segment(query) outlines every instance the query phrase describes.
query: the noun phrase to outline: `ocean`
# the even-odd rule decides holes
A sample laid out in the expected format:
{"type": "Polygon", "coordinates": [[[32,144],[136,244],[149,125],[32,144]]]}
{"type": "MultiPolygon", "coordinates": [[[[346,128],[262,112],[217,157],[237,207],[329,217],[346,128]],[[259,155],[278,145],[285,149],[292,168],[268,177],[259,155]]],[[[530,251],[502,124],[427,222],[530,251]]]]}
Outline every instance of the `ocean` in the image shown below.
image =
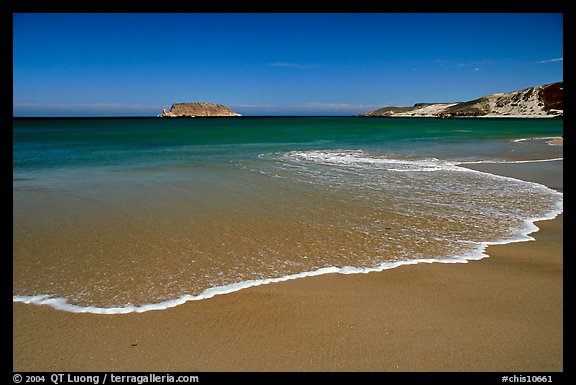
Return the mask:
{"type": "Polygon", "coordinates": [[[353,274],[384,270],[411,263],[460,263],[485,257],[484,250],[490,244],[529,240],[536,220],[553,218],[562,211],[563,194],[544,185],[468,169],[466,164],[485,163],[562,162],[563,146],[547,145],[547,138],[563,135],[563,119],[533,119],[467,118],[442,120],[430,118],[287,117],[242,117],[234,118],[171,118],[13,119],[13,301],[34,304],[46,304],[63,311],[114,314],[166,309],[188,301],[205,299],[252,286],[329,273],[353,274]]]}

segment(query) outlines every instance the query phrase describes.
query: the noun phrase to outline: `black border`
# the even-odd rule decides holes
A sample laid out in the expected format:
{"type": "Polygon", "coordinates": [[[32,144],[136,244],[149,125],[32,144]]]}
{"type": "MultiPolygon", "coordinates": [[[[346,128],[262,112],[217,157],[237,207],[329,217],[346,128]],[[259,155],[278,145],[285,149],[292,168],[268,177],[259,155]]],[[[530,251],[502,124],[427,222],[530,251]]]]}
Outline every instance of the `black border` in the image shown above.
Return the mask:
{"type": "MultiPolygon", "coordinates": [[[[353,4],[338,2],[310,4],[300,4],[292,2],[288,4],[229,2],[222,4],[215,2],[179,1],[159,2],[143,2],[135,3],[105,0],[84,2],[64,2],[60,0],[5,0],[0,2],[0,26],[4,51],[13,53],[13,13],[59,13],[128,12],[143,13],[154,12],[161,13],[204,12],[208,13],[279,12],[375,13],[408,12],[436,13],[441,12],[498,12],[523,13],[527,12],[564,13],[565,68],[570,69],[571,73],[564,73],[565,100],[572,107],[574,87],[572,76],[574,65],[574,20],[569,9],[570,3],[565,1],[518,2],[510,3],[483,1],[479,4],[443,2],[386,2],[366,2],[353,4]]],[[[280,378],[287,381],[303,379],[336,381],[383,380],[392,383],[423,383],[438,382],[444,384],[502,384],[502,376],[552,376],[554,384],[562,384],[573,381],[574,370],[571,364],[573,358],[569,341],[572,341],[574,318],[570,313],[574,290],[570,273],[574,271],[573,253],[567,252],[565,262],[564,299],[564,371],[560,373],[504,372],[415,372],[369,373],[274,373],[187,373],[199,376],[201,383],[229,381],[255,381],[270,382],[280,378]]],[[[2,161],[8,175],[8,165],[12,165],[12,147],[8,147],[12,140],[11,113],[13,94],[7,84],[12,81],[13,66],[3,66],[2,86],[2,117],[6,124],[2,128],[2,161]]],[[[568,107],[565,111],[565,146],[569,147],[564,156],[570,168],[572,160],[571,148],[574,134],[573,119],[574,113],[568,107]]],[[[0,378],[9,379],[6,383],[15,383],[11,362],[4,361],[4,374],[0,378]]],[[[3,291],[8,306],[12,303],[11,292],[11,280],[4,280],[3,291]]],[[[564,219],[570,221],[572,205],[568,200],[564,208],[564,219]]],[[[51,372],[32,372],[27,375],[44,375],[48,384],[51,372]]],[[[176,376],[186,373],[161,372],[157,375],[172,374],[176,376]]],[[[572,188],[566,184],[563,192],[570,194],[572,188]]],[[[144,375],[149,373],[126,372],[121,374],[144,375]]],[[[74,374],[93,375],[97,373],[74,372],[74,374]]],[[[4,192],[11,191],[11,186],[5,185],[4,192]]]]}

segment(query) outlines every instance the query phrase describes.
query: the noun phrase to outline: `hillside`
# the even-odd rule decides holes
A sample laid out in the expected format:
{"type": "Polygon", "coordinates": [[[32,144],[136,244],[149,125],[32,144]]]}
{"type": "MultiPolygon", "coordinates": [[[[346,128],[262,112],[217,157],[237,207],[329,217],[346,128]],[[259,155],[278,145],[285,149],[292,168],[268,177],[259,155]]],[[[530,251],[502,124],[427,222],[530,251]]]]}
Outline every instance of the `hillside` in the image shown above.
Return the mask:
{"type": "Polygon", "coordinates": [[[524,89],[506,93],[497,93],[466,102],[446,103],[418,103],[411,107],[386,107],[359,115],[365,117],[438,117],[442,118],[459,117],[475,117],[479,116],[492,117],[552,117],[563,116],[563,81],[524,89]]]}

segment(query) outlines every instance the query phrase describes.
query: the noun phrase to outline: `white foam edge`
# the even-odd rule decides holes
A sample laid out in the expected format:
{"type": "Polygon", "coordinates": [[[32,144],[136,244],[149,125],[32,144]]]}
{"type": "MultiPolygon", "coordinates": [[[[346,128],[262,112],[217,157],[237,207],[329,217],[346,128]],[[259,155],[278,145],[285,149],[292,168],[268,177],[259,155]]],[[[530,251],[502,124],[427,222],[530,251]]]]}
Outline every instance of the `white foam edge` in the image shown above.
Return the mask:
{"type": "Polygon", "coordinates": [[[563,160],[563,157],[559,157],[557,158],[540,159],[526,160],[514,160],[516,161],[508,160],[489,160],[467,161],[460,161],[456,162],[456,165],[477,164],[512,164],[531,163],[548,162],[555,161],[559,161],[563,160]]]}
{"type": "MultiPolygon", "coordinates": [[[[317,162],[321,164],[338,165],[362,166],[366,164],[397,164],[421,166],[416,168],[406,169],[401,169],[391,168],[387,171],[407,172],[428,171],[441,171],[445,170],[458,171],[462,171],[462,168],[457,166],[469,164],[481,164],[485,163],[490,164],[510,164],[531,163],[557,161],[563,160],[563,157],[541,159],[523,160],[487,160],[465,161],[457,161],[441,160],[436,158],[414,159],[401,159],[380,157],[372,158],[364,156],[364,152],[360,150],[347,151],[343,150],[334,150],[330,151],[294,151],[287,153],[299,158],[308,161],[317,162]]],[[[514,141],[527,140],[529,139],[518,139],[514,141]]],[[[266,154],[260,154],[259,157],[263,157],[266,154]]],[[[539,138],[542,139],[553,139],[551,138],[539,138]]]]}
{"type": "Polygon", "coordinates": [[[535,240],[529,234],[540,230],[534,222],[553,219],[563,211],[559,201],[558,209],[550,211],[546,216],[525,220],[525,228],[517,237],[495,241],[480,242],[475,250],[465,255],[446,259],[428,258],[401,261],[385,262],[370,268],[362,268],[350,266],[338,267],[327,267],[314,270],[280,277],[245,281],[206,289],[200,295],[184,295],[176,299],[158,303],[136,306],[129,304],[123,307],[116,307],[108,308],[92,306],[81,306],[68,303],[66,298],[54,297],[47,295],[21,296],[13,296],[13,302],[40,305],[47,305],[57,310],[75,313],[106,314],[118,314],[141,313],[149,311],[169,309],[189,302],[207,299],[217,296],[231,293],[253,287],[303,278],[332,274],[363,274],[382,271],[408,265],[415,265],[423,263],[466,263],[473,261],[480,260],[489,256],[485,251],[488,246],[535,240]]]}
{"type": "MultiPolygon", "coordinates": [[[[416,265],[422,263],[466,263],[473,260],[479,260],[490,256],[484,252],[488,246],[535,240],[529,235],[539,230],[534,222],[554,219],[563,212],[563,199],[559,199],[556,204],[556,209],[550,211],[543,216],[531,218],[524,220],[525,228],[519,231],[516,237],[494,241],[487,241],[479,242],[475,250],[467,254],[444,259],[434,258],[425,258],[401,261],[385,262],[370,268],[362,268],[350,266],[337,267],[333,266],[279,277],[244,281],[236,283],[208,288],[198,295],[187,294],[175,299],[157,303],[137,306],[128,304],[123,307],[114,307],[108,308],[92,306],[81,306],[68,303],[66,298],[45,295],[23,296],[14,295],[12,301],[26,304],[47,305],[55,309],[75,313],[106,314],[118,314],[141,313],[156,310],[164,310],[178,306],[190,301],[196,301],[211,298],[218,295],[228,294],[253,287],[303,278],[337,273],[342,274],[363,274],[382,271],[408,265],[416,265]]],[[[553,192],[563,197],[563,193],[552,189],[544,185],[537,183],[461,167],[454,167],[468,172],[484,174],[493,178],[513,180],[517,182],[521,182],[553,192]]],[[[467,162],[458,162],[457,164],[464,164],[467,162]]]]}
{"type": "Polygon", "coordinates": [[[539,137],[521,138],[512,140],[512,142],[517,143],[526,142],[524,141],[543,140],[548,140],[549,142],[547,142],[548,145],[555,145],[551,143],[550,144],[551,141],[563,138],[560,136],[554,136],[552,137],[539,137]]]}

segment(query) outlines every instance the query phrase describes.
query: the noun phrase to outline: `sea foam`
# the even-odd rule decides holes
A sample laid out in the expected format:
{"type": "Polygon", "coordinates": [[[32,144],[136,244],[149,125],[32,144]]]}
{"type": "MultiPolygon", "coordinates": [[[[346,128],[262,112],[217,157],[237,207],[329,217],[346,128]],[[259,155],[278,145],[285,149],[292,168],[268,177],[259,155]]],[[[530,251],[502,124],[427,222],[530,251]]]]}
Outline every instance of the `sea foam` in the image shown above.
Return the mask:
{"type": "MultiPolygon", "coordinates": [[[[372,267],[334,266],[271,278],[247,280],[208,288],[197,295],[186,294],[175,299],[136,306],[129,304],[119,307],[81,306],[69,303],[66,298],[43,295],[24,296],[15,294],[12,301],[26,304],[47,305],[55,309],[75,313],[108,314],[126,314],[169,309],[191,301],[203,300],[253,287],[303,278],[332,274],[363,274],[423,263],[465,263],[482,259],[489,256],[484,252],[488,246],[508,243],[535,240],[529,235],[538,230],[535,222],[554,218],[563,211],[563,194],[538,183],[517,180],[509,177],[491,174],[462,167],[458,164],[477,163],[481,162],[453,162],[435,159],[408,160],[371,156],[359,150],[332,150],[328,151],[295,151],[275,155],[284,161],[309,162],[325,165],[343,165],[347,167],[362,168],[386,167],[387,171],[400,172],[425,172],[446,171],[481,174],[490,178],[520,182],[526,187],[533,188],[557,197],[556,207],[548,211],[544,215],[525,219],[522,228],[513,236],[493,241],[472,242],[475,246],[471,252],[448,258],[422,258],[407,260],[386,261],[372,267]]],[[[535,161],[517,161],[509,163],[536,162],[535,161]]]]}
{"type": "Polygon", "coordinates": [[[218,295],[228,294],[252,287],[329,274],[364,274],[378,272],[403,266],[434,263],[444,263],[448,264],[465,263],[489,257],[485,252],[487,246],[535,240],[529,235],[539,229],[533,222],[552,219],[562,212],[561,207],[545,216],[526,220],[526,229],[515,238],[479,243],[474,251],[465,255],[445,259],[427,258],[401,261],[385,262],[370,268],[362,268],[350,266],[338,267],[329,267],[280,277],[245,281],[206,289],[200,295],[184,295],[176,299],[172,300],[138,306],[128,304],[122,307],[112,307],[108,308],[91,306],[80,306],[68,303],[66,298],[54,297],[47,295],[23,296],[13,296],[13,301],[26,304],[47,305],[55,309],[75,313],[108,314],[120,314],[139,313],[169,309],[189,302],[212,298],[218,295]]]}

